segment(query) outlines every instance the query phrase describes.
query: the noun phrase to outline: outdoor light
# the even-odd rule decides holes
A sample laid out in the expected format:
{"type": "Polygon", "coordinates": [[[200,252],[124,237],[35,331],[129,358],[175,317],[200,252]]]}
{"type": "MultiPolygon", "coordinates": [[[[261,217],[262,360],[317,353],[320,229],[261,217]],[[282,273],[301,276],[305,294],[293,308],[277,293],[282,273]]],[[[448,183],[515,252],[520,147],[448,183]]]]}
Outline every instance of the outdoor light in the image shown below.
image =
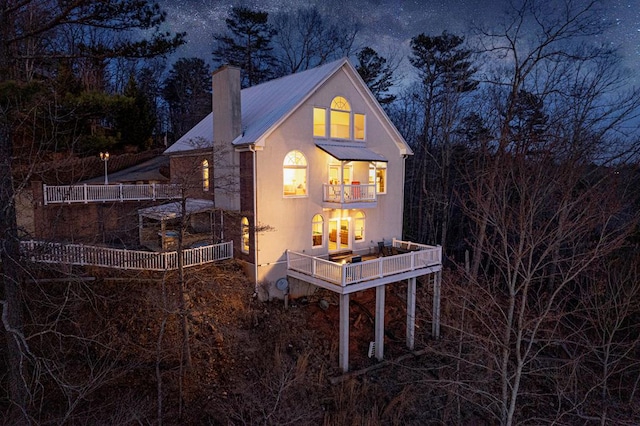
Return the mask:
{"type": "Polygon", "coordinates": [[[105,177],[104,184],[107,185],[109,185],[108,184],[107,163],[109,159],[109,153],[107,152],[100,152],[100,158],[104,163],[104,173],[105,177]]]}

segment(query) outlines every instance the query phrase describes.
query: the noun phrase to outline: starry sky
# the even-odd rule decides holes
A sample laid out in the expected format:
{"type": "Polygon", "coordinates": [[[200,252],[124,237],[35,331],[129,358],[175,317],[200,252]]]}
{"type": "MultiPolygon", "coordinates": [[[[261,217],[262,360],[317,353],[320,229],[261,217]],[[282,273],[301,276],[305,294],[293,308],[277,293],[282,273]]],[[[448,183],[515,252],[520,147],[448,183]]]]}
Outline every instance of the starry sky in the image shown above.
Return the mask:
{"type": "MultiPolygon", "coordinates": [[[[409,51],[409,42],[412,37],[423,32],[429,35],[437,35],[444,31],[465,36],[472,23],[478,25],[488,25],[501,20],[510,0],[238,0],[157,0],[168,14],[167,25],[171,31],[187,31],[187,43],[173,56],[180,57],[198,56],[210,64],[212,60],[212,35],[225,30],[224,18],[232,6],[239,4],[273,13],[292,10],[305,6],[315,5],[321,12],[335,17],[344,16],[355,16],[363,25],[356,42],[357,46],[370,46],[386,57],[393,54],[405,58],[409,51]]],[[[631,84],[640,87],[640,0],[601,0],[605,10],[601,19],[613,25],[600,41],[619,47],[625,67],[635,71],[631,84]]],[[[583,3],[588,0],[576,0],[583,3]]]]}

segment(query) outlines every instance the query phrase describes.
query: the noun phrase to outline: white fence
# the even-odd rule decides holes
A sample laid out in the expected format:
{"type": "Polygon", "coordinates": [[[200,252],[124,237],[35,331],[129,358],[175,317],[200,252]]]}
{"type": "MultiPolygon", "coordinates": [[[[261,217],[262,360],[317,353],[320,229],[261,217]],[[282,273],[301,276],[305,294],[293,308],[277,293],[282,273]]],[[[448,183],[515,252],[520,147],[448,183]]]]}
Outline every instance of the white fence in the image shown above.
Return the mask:
{"type": "Polygon", "coordinates": [[[393,239],[393,247],[406,252],[361,262],[342,264],[296,252],[287,251],[287,265],[289,269],[338,285],[343,286],[379,278],[436,265],[442,264],[442,247],[427,246],[393,239]]]}
{"type": "MultiPolygon", "coordinates": [[[[146,270],[161,271],[177,269],[178,265],[177,252],[154,252],[118,249],[77,244],[65,244],[36,241],[21,241],[21,250],[23,257],[33,262],[46,263],[56,263],[72,265],[83,265],[134,270],[146,270]]],[[[228,242],[183,250],[183,267],[195,266],[233,258],[233,242],[228,242]]]]}
{"type": "Polygon", "coordinates": [[[85,203],[96,202],[121,201],[135,201],[169,199],[177,199],[181,197],[181,191],[179,185],[165,184],[142,184],[138,185],[130,184],[100,185],[92,185],[85,184],[81,185],[48,186],[43,184],[43,190],[44,204],[85,203]]]}
{"type": "Polygon", "coordinates": [[[373,184],[357,184],[351,185],[323,184],[323,201],[328,202],[347,204],[349,203],[370,202],[376,201],[376,186],[373,184]]]}

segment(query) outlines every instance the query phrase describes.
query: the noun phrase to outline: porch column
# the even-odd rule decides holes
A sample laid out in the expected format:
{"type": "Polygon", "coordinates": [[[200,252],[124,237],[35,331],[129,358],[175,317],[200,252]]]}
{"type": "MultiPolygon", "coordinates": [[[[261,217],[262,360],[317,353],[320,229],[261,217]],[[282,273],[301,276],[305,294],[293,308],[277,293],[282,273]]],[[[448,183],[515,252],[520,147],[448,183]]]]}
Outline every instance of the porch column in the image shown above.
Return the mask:
{"type": "Polygon", "coordinates": [[[378,361],[383,361],[384,341],[384,322],[385,300],[385,285],[376,286],[376,301],[375,324],[375,356],[378,361]]]}
{"type": "Polygon", "coordinates": [[[406,345],[409,350],[414,350],[415,342],[415,315],[416,293],[416,277],[408,278],[407,299],[407,311],[406,334],[406,345]]]}
{"type": "Polygon", "coordinates": [[[432,336],[436,339],[440,337],[440,302],[441,280],[441,271],[437,271],[434,276],[433,291],[434,294],[433,299],[433,308],[432,331],[432,336]]]}
{"type": "Polygon", "coordinates": [[[340,297],[340,303],[339,307],[340,311],[339,332],[339,365],[343,372],[347,372],[349,368],[348,366],[349,358],[349,294],[342,294],[340,297]]]}

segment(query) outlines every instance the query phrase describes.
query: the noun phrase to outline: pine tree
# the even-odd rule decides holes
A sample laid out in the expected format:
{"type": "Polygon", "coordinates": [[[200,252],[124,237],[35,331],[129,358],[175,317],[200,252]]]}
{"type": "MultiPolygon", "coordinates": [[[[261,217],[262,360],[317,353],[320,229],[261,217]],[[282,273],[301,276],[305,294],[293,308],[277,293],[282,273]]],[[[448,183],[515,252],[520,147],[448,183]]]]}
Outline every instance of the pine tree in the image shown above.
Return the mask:
{"type": "Polygon", "coordinates": [[[215,61],[219,63],[225,63],[242,68],[242,86],[247,87],[255,85],[265,81],[272,77],[275,60],[272,53],[271,39],[275,32],[268,22],[268,13],[239,6],[232,8],[231,16],[225,20],[228,31],[224,34],[218,34],[214,37],[216,46],[213,52],[215,61]]]}

